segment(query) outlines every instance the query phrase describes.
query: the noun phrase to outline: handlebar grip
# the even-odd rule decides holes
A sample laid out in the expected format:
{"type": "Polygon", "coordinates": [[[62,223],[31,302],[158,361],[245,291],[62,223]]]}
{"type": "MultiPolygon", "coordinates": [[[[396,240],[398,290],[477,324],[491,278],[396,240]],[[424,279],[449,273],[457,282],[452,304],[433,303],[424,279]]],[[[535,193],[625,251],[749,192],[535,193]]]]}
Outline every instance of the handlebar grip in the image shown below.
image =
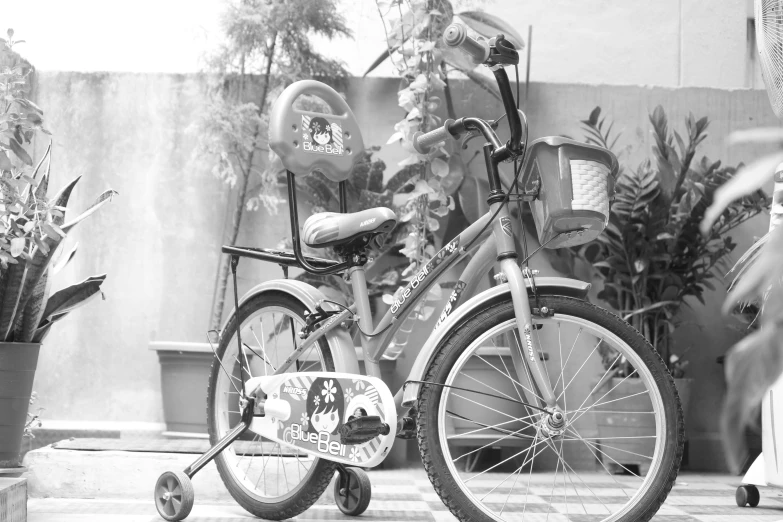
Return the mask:
{"type": "Polygon", "coordinates": [[[443,40],[446,45],[450,47],[458,47],[470,56],[476,64],[482,64],[487,60],[490,54],[490,48],[488,42],[480,36],[476,38],[470,35],[466,26],[459,23],[452,23],[445,30],[443,36],[443,40]]]}
{"type": "Polygon", "coordinates": [[[432,131],[426,133],[418,132],[413,135],[413,146],[416,151],[421,154],[427,154],[430,152],[430,148],[438,143],[457,138],[448,131],[450,125],[454,123],[454,120],[448,119],[444,124],[444,125],[432,131]]]}

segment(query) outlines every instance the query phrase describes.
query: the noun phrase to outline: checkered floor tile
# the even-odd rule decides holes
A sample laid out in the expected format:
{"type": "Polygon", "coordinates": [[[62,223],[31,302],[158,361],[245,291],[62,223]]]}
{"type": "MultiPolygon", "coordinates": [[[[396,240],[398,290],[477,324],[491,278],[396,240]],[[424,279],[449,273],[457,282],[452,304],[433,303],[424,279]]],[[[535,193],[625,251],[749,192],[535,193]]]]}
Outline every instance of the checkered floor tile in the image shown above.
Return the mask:
{"type": "MultiPolygon", "coordinates": [[[[657,522],[783,522],[783,489],[761,488],[761,504],[755,508],[738,508],[733,498],[741,477],[683,473],[653,521],[657,522]]],[[[373,486],[372,501],[368,510],[359,518],[344,516],[335,505],[327,493],[309,510],[292,520],[303,521],[381,521],[386,522],[407,521],[450,522],[455,520],[434,491],[424,472],[420,470],[388,471],[370,471],[373,486]]],[[[526,507],[523,514],[524,501],[509,501],[503,512],[509,522],[589,522],[601,519],[602,504],[609,506],[624,496],[621,485],[614,483],[585,481],[580,487],[593,489],[601,500],[583,503],[566,498],[562,489],[543,484],[531,484],[526,507]]],[[[160,521],[152,501],[49,499],[29,499],[28,508],[30,522],[102,522],[107,521],[130,522],[160,521]]],[[[235,504],[200,504],[196,490],[196,503],[188,522],[220,522],[257,520],[235,504]]],[[[503,503],[507,495],[494,493],[499,499],[488,497],[487,501],[503,503]]]]}

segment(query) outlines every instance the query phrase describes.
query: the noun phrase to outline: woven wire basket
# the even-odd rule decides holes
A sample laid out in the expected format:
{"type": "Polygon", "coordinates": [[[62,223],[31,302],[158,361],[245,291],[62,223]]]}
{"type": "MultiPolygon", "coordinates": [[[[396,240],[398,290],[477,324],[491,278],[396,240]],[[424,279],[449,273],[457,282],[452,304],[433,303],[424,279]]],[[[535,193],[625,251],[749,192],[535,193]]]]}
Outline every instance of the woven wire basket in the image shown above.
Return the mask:
{"type": "Polygon", "coordinates": [[[608,223],[618,165],[616,157],[608,150],[561,137],[549,137],[536,140],[530,143],[523,168],[523,184],[526,192],[538,190],[538,197],[530,203],[539,241],[548,248],[563,248],[587,243],[600,235],[608,223]]]}

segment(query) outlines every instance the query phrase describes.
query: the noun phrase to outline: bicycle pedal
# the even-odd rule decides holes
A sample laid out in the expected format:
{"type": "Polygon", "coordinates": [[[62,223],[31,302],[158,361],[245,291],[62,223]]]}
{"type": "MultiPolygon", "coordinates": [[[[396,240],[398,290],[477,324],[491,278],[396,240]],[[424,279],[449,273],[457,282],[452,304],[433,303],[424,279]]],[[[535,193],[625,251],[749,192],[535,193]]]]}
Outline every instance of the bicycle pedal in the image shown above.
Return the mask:
{"type": "Polygon", "coordinates": [[[398,419],[397,428],[396,438],[406,440],[415,438],[416,434],[416,429],[415,418],[406,416],[398,419]]]}
{"type": "Polygon", "coordinates": [[[390,431],[389,425],[383,422],[379,416],[364,416],[353,418],[344,423],[338,430],[341,443],[346,445],[353,444],[361,444],[369,441],[380,435],[387,435],[390,431]]]}

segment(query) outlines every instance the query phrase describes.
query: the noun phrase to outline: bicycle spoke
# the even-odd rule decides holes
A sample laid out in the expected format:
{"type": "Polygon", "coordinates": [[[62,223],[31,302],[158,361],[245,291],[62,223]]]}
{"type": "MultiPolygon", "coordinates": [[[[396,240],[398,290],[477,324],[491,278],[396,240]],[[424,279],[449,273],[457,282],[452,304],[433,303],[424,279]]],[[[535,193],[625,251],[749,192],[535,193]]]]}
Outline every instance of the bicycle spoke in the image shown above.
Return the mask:
{"type": "MultiPolygon", "coordinates": [[[[513,455],[483,471],[464,481],[465,484],[476,478],[494,469],[524,452],[527,450],[522,450],[514,455],[513,455]]],[[[545,442],[543,440],[538,443],[539,444],[545,442]]],[[[534,454],[533,459],[536,458],[534,454]]]]}
{"type": "Polygon", "coordinates": [[[558,395],[557,400],[559,400],[562,395],[564,395],[569,386],[571,385],[581,371],[603,341],[604,340],[600,338],[598,342],[569,382],[563,389],[560,395],[558,395]]]}
{"type": "MultiPolygon", "coordinates": [[[[574,349],[583,330],[581,326],[578,331],[568,355],[565,362],[560,366],[564,369],[567,365],[570,359],[574,349]]],[[[559,378],[553,387],[553,391],[557,386],[560,381],[559,378]]],[[[563,385],[565,380],[563,377],[563,385]]]]}
{"type": "MultiPolygon", "coordinates": [[[[509,436],[522,439],[528,439],[533,437],[527,435],[519,434],[519,432],[534,426],[530,424],[513,432],[509,430],[492,426],[486,425],[482,423],[468,418],[450,411],[446,409],[446,413],[451,416],[460,420],[464,420],[484,427],[481,429],[490,429],[501,433],[505,433],[509,436]]],[[[493,444],[505,439],[506,437],[499,439],[492,443],[493,444]]],[[[449,438],[459,438],[458,434],[449,438]]]]}
{"type": "MultiPolygon", "coordinates": [[[[491,340],[493,344],[498,355],[500,361],[504,368],[507,375],[510,375],[511,373],[506,364],[495,341],[495,337],[493,337],[489,340],[491,340]]],[[[521,402],[526,402],[519,390],[517,384],[512,382],[515,391],[520,401],[521,402]]],[[[511,347],[508,348],[511,350],[511,347]]]]}
{"type": "Polygon", "coordinates": [[[502,372],[496,367],[487,361],[480,355],[476,355],[477,358],[482,361],[502,375],[508,378],[509,380],[518,385],[523,389],[534,395],[539,399],[543,401],[543,399],[537,394],[520,383],[514,379],[509,375],[502,372]]]}
{"type": "Polygon", "coordinates": [[[577,437],[586,445],[592,446],[594,449],[611,460],[616,464],[625,470],[632,475],[636,477],[641,479],[642,477],[633,472],[629,469],[623,465],[618,462],[613,458],[598,447],[598,445],[590,441],[587,441],[577,434],[577,437]]]}
{"type": "MultiPolygon", "coordinates": [[[[507,398],[514,400],[511,396],[481,381],[472,376],[467,373],[466,373],[462,375],[480,384],[501,395],[507,398]]],[[[520,401],[524,402],[521,398],[520,401]]]]}
{"type": "Polygon", "coordinates": [[[517,419],[517,417],[501,411],[478,402],[467,398],[460,395],[452,392],[454,396],[462,399],[492,411],[513,419],[517,419]]]}
{"type": "MultiPolygon", "coordinates": [[[[547,512],[546,521],[548,521],[552,503],[551,501],[554,495],[554,491],[557,478],[558,471],[560,463],[563,460],[561,456],[555,452],[558,457],[558,460],[556,464],[556,468],[549,499],[547,512]]],[[[562,447],[562,440],[561,442],[561,449],[562,447]]],[[[551,445],[554,446],[554,444],[551,445]]]]}
{"type": "MultiPolygon", "coordinates": [[[[615,402],[635,397],[646,394],[650,394],[648,390],[640,392],[630,395],[593,405],[594,406],[601,406],[615,402]]],[[[588,412],[590,411],[590,407],[583,410],[575,410],[580,414],[572,419],[571,421],[572,425],[575,422],[588,412]]]]}
{"type": "MultiPolygon", "coordinates": [[[[466,432],[447,436],[448,439],[465,437],[487,429],[492,429],[518,421],[522,421],[530,416],[507,420],[493,425],[487,425],[473,421],[453,412],[446,410],[446,413],[461,420],[466,420],[483,426],[483,427],[466,432]]],[[[519,430],[520,431],[534,425],[528,422],[527,425],[519,430]]]]}
{"type": "MultiPolygon", "coordinates": [[[[519,467],[502,481],[485,494],[480,500],[483,502],[485,498],[495,491],[507,481],[510,477],[518,474],[524,466],[527,461],[530,451],[535,447],[532,443],[527,449],[525,457],[523,457],[523,464],[519,467]]],[[[509,491],[503,506],[504,508],[510,495],[512,491],[509,491]]],[[[503,509],[501,507],[501,515],[503,509]]],[[[512,489],[513,491],[513,484],[512,489]]]]}

